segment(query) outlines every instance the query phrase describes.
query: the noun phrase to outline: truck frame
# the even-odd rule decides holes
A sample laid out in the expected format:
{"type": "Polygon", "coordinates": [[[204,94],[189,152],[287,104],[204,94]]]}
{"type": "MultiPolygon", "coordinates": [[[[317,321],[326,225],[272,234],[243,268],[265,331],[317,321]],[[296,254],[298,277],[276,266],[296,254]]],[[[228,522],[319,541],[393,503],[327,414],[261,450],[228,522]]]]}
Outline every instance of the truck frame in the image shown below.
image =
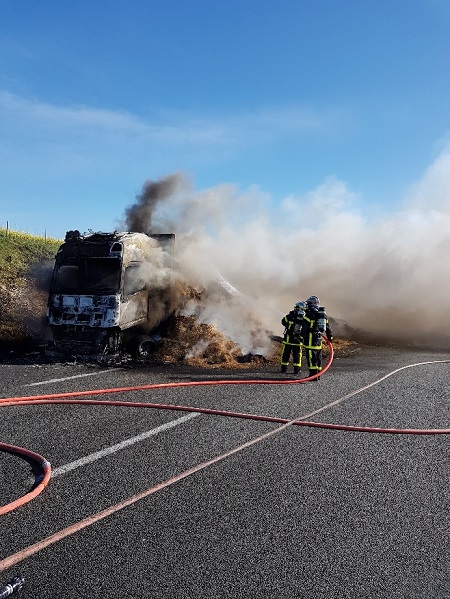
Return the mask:
{"type": "Polygon", "coordinates": [[[91,233],[85,236],[76,231],[67,231],[65,240],[56,254],[50,286],[47,310],[47,321],[50,326],[53,338],[47,350],[48,356],[71,355],[111,362],[121,358],[126,354],[137,360],[147,359],[157,346],[163,326],[173,311],[172,302],[173,262],[175,235],[170,233],[148,234],[135,232],[91,233]]]}

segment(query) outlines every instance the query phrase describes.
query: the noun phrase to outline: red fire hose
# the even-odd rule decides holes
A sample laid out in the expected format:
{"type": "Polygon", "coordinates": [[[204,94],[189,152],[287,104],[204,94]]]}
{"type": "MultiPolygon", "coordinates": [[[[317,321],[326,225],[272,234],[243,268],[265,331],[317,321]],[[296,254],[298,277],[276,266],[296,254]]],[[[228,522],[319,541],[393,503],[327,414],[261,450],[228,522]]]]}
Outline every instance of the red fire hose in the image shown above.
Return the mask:
{"type": "MultiPolygon", "coordinates": [[[[305,383],[323,375],[331,365],[334,356],[333,347],[330,341],[325,337],[329,350],[328,360],[322,370],[314,376],[301,379],[265,380],[230,380],[196,381],[172,383],[166,383],[116,388],[19,397],[13,397],[0,399],[0,407],[26,405],[59,404],[96,405],[160,409],[202,413],[212,415],[217,415],[283,424],[292,422],[288,419],[252,414],[233,412],[188,406],[138,402],[90,400],[70,399],[76,397],[81,397],[115,393],[188,386],[262,384],[281,385],[305,383]]],[[[31,491],[14,501],[0,508],[0,515],[6,514],[30,501],[43,491],[51,478],[51,468],[49,462],[37,453],[15,446],[0,443],[0,451],[8,452],[33,461],[37,463],[42,473],[40,479],[35,481],[35,485],[31,491]]],[[[359,432],[426,435],[449,434],[450,429],[392,429],[334,424],[298,420],[291,423],[295,425],[336,430],[359,432]]]]}
{"type": "Polygon", "coordinates": [[[6,452],[12,454],[31,460],[37,463],[42,473],[41,478],[36,480],[33,489],[25,495],[14,501],[4,506],[0,506],[0,515],[5,514],[25,504],[33,499],[42,492],[49,482],[51,475],[51,468],[49,462],[39,454],[23,448],[3,443],[0,443],[0,451],[6,452]]]}

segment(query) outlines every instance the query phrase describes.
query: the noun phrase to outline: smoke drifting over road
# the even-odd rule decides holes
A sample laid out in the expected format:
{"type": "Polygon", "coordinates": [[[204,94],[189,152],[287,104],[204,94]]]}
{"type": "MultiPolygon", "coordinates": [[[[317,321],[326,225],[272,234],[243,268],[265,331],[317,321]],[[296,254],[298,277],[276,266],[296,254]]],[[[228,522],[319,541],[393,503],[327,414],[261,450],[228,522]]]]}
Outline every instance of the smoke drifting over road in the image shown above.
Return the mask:
{"type": "Polygon", "coordinates": [[[312,294],[318,295],[334,320],[337,335],[345,333],[346,325],[375,339],[433,347],[450,348],[450,331],[446,324],[450,290],[450,152],[443,152],[410,190],[402,207],[370,220],[358,209],[358,198],[343,182],[333,178],[303,197],[290,197],[274,208],[266,195],[256,188],[241,192],[231,185],[222,185],[196,193],[182,175],[174,174],[158,182],[146,183],[134,206],[127,209],[127,229],[132,230],[175,233],[178,276],[188,284],[205,290],[205,301],[188,303],[185,312],[197,315],[200,321],[211,323],[247,351],[263,353],[269,337],[264,331],[282,334],[281,316],[292,308],[295,302],[312,294]]]}

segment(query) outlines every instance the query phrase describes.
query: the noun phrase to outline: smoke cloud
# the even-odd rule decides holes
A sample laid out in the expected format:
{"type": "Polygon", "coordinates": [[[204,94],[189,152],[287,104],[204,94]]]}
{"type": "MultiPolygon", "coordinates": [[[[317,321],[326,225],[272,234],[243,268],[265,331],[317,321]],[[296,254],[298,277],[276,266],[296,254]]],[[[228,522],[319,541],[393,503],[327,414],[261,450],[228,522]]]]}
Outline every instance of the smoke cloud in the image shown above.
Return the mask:
{"type": "Polygon", "coordinates": [[[159,181],[147,181],[144,185],[141,193],[137,195],[135,203],[126,208],[125,213],[125,229],[129,231],[146,233],[148,234],[155,233],[154,227],[157,226],[154,215],[160,203],[170,197],[176,194],[178,190],[183,188],[186,183],[181,175],[175,174],[164,178],[159,181]]]}
{"type": "Polygon", "coordinates": [[[450,348],[450,331],[446,324],[450,291],[450,151],[444,151],[411,188],[402,205],[397,209],[378,217],[367,218],[358,206],[359,198],[340,180],[331,178],[303,197],[289,197],[274,208],[268,196],[255,187],[242,192],[232,185],[222,185],[200,192],[194,191],[185,176],[174,174],[158,182],[147,182],[135,205],[125,211],[128,230],[176,233],[176,268],[179,279],[203,291],[201,301],[192,299],[184,309],[186,314],[195,314],[200,322],[212,324],[247,351],[264,354],[271,333],[282,334],[281,318],[296,302],[313,294],[318,295],[334,325],[334,333],[343,336],[361,335],[376,340],[438,348],[450,348]]]}

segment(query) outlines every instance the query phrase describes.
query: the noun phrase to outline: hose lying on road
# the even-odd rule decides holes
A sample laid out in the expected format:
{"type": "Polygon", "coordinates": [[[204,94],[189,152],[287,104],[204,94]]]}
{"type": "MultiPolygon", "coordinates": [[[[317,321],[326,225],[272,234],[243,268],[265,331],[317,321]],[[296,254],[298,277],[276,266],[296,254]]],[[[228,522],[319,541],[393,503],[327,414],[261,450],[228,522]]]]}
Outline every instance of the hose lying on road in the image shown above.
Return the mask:
{"type": "MultiPolygon", "coordinates": [[[[253,414],[242,413],[188,406],[139,402],[70,399],[72,398],[126,392],[189,386],[261,384],[296,384],[303,383],[313,380],[322,375],[328,370],[333,360],[333,348],[331,342],[325,338],[330,351],[328,359],[321,372],[314,376],[301,379],[265,380],[230,380],[196,381],[145,385],[129,387],[104,389],[31,396],[4,398],[0,400],[0,407],[26,405],[68,404],[106,406],[159,409],[201,413],[282,424],[289,423],[290,419],[253,414]]],[[[51,476],[51,468],[49,462],[38,454],[19,447],[0,443],[0,451],[4,451],[35,462],[39,467],[42,473],[40,478],[36,480],[32,490],[15,501],[0,508],[0,516],[7,513],[34,499],[47,485],[51,476]]],[[[324,423],[304,420],[296,420],[293,425],[326,429],[359,432],[424,435],[449,434],[450,429],[412,429],[382,428],[324,423]]],[[[386,375],[382,380],[404,368],[411,367],[407,366],[386,375]]],[[[353,392],[338,401],[348,398],[357,392],[353,392]]],[[[373,385],[369,384],[365,389],[373,385]]]]}
{"type": "Polygon", "coordinates": [[[30,501],[42,492],[49,482],[51,475],[51,470],[50,463],[40,455],[31,451],[17,446],[0,443],[0,451],[6,452],[23,458],[36,463],[42,473],[40,477],[36,477],[33,488],[27,494],[4,506],[0,506],[0,515],[8,513],[30,501]]]}
{"type": "MultiPolygon", "coordinates": [[[[186,386],[193,386],[245,384],[294,384],[303,383],[316,379],[320,373],[311,377],[300,379],[266,380],[230,380],[198,381],[171,383],[154,384],[121,388],[116,388],[75,392],[19,397],[13,397],[0,399],[0,407],[23,405],[50,404],[64,403],[90,405],[111,405],[127,407],[143,407],[189,411],[191,412],[200,411],[204,413],[233,416],[233,414],[219,411],[178,406],[167,406],[160,404],[134,403],[129,402],[70,400],[63,398],[81,397],[106,394],[186,386]]],[[[49,482],[51,475],[51,468],[50,463],[38,454],[23,448],[11,445],[0,443],[0,450],[34,462],[40,470],[41,474],[36,478],[32,490],[11,503],[0,507],[0,515],[6,514],[29,502],[42,492],[49,482]]],[[[325,337],[324,338],[329,348],[329,356],[320,374],[324,374],[331,365],[334,355],[333,347],[330,341],[325,337]]],[[[255,419],[261,419],[257,416],[247,415],[238,415],[234,417],[245,417],[255,419]]]]}

